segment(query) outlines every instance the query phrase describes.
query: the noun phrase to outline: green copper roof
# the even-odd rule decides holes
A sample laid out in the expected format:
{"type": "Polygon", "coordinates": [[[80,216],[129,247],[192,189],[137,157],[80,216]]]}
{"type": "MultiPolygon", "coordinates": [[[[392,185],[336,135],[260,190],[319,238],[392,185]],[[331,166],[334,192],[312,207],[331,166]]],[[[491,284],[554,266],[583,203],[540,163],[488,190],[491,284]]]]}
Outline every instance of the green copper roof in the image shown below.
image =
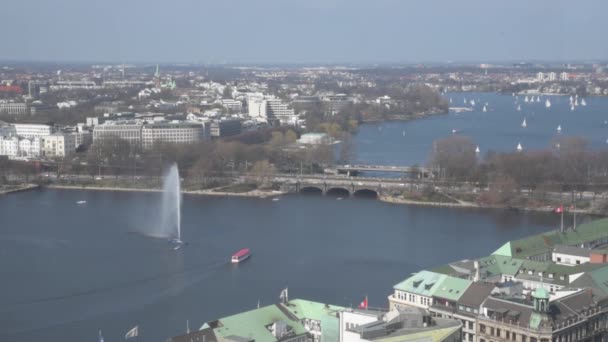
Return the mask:
{"type": "Polygon", "coordinates": [[[512,276],[516,275],[525,260],[523,260],[497,254],[494,254],[487,257],[482,258],[478,259],[479,265],[480,268],[487,273],[485,276],[488,277],[499,274],[512,276]]]}
{"type": "Polygon", "coordinates": [[[545,287],[540,287],[535,289],[532,296],[535,298],[540,299],[548,299],[549,297],[548,293],[547,292],[544,288],[545,287]]]}
{"type": "Polygon", "coordinates": [[[530,321],[529,324],[532,329],[538,329],[542,321],[542,315],[536,312],[533,312],[530,317],[530,321]]]}
{"type": "Polygon", "coordinates": [[[510,257],[512,256],[511,251],[511,243],[509,242],[507,242],[494,252],[493,255],[500,255],[510,257]]]}
{"type": "Polygon", "coordinates": [[[433,296],[436,291],[439,287],[439,284],[448,276],[424,270],[423,270],[410,277],[394,286],[395,289],[428,297],[433,296]]]}
{"type": "Polygon", "coordinates": [[[464,279],[446,276],[435,291],[435,296],[455,301],[458,301],[468,287],[471,285],[472,281],[464,279]]]}
{"type": "MultiPolygon", "coordinates": [[[[554,246],[559,245],[579,245],[583,243],[600,239],[608,236],[608,217],[578,226],[576,231],[569,231],[562,233],[558,231],[553,231],[540,234],[518,240],[511,241],[510,244],[511,255],[515,257],[522,258],[543,254],[551,251],[554,246]]],[[[493,253],[503,255],[508,254],[507,247],[507,243],[493,253]]]]}
{"type": "Polygon", "coordinates": [[[306,332],[302,324],[298,321],[292,320],[275,305],[268,306],[234,315],[219,319],[221,326],[213,330],[216,334],[224,338],[233,335],[240,336],[253,339],[257,342],[273,342],[277,340],[266,327],[266,326],[278,321],[285,321],[288,325],[292,327],[296,335],[304,334],[306,332]]]}
{"type": "Polygon", "coordinates": [[[337,306],[299,299],[296,299],[289,302],[286,307],[289,311],[299,318],[302,319],[306,318],[316,320],[321,322],[322,336],[322,341],[339,341],[339,319],[337,316],[337,312],[344,309],[344,307],[337,306]]]}

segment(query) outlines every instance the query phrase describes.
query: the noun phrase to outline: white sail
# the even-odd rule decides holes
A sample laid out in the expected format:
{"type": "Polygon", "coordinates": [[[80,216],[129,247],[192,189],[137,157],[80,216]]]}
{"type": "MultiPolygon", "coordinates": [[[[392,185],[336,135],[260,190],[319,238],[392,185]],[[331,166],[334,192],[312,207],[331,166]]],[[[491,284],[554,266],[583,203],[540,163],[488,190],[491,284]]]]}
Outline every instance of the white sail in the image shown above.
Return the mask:
{"type": "Polygon", "coordinates": [[[527,123],[525,117],[521,125],[524,129],[525,128],[527,127],[527,123]]]}
{"type": "Polygon", "coordinates": [[[517,107],[517,111],[521,111],[521,105],[518,105],[517,107]]]}
{"type": "Polygon", "coordinates": [[[558,133],[562,131],[561,125],[558,125],[557,130],[558,133]]]}
{"type": "Polygon", "coordinates": [[[547,99],[545,103],[546,108],[550,108],[551,107],[551,103],[549,99],[547,99]]]}
{"type": "Polygon", "coordinates": [[[471,106],[475,106],[475,101],[473,100],[470,101],[471,106]]]}
{"type": "Polygon", "coordinates": [[[587,104],[584,98],[583,100],[582,98],[581,102],[581,106],[586,106],[587,104]]]}
{"type": "Polygon", "coordinates": [[[522,151],[523,149],[522,145],[520,144],[522,143],[518,143],[517,148],[516,146],[517,151],[522,151]]]}
{"type": "Polygon", "coordinates": [[[537,103],[540,102],[540,96],[537,96],[536,101],[537,103]]]}
{"type": "Polygon", "coordinates": [[[579,99],[575,99],[574,104],[574,106],[578,106],[579,105],[578,100],[579,99]]]}
{"type": "Polygon", "coordinates": [[[571,104],[570,110],[573,111],[575,110],[575,108],[574,104],[571,104]]]}
{"type": "Polygon", "coordinates": [[[450,98],[449,101],[450,105],[452,102],[452,98],[450,98]]]}
{"type": "Polygon", "coordinates": [[[475,150],[476,153],[480,153],[480,149],[478,145],[475,150]]]}
{"type": "Polygon", "coordinates": [[[487,109],[485,105],[484,106],[482,110],[483,112],[487,112],[487,109]]]}
{"type": "Polygon", "coordinates": [[[525,96],[524,101],[525,102],[527,102],[525,103],[529,102],[529,100],[528,96],[525,96]]]}
{"type": "Polygon", "coordinates": [[[573,102],[573,98],[574,97],[570,96],[569,101],[571,104],[573,102]]]}

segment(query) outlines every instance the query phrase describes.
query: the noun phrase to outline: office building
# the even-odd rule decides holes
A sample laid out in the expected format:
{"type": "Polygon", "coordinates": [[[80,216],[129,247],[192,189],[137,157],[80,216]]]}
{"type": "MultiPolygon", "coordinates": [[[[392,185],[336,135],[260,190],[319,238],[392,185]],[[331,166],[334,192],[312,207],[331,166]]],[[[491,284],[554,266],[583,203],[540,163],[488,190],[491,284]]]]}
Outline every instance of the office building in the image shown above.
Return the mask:
{"type": "Polygon", "coordinates": [[[127,121],[122,122],[118,121],[108,121],[103,124],[95,126],[93,130],[93,142],[94,144],[101,140],[112,139],[122,139],[134,145],[141,145],[142,139],[141,132],[142,134],[143,122],[127,121]]]}
{"type": "Polygon", "coordinates": [[[224,99],[220,100],[221,105],[229,111],[233,113],[240,113],[242,110],[242,102],[237,100],[231,99],[224,99]]]}
{"type": "Polygon", "coordinates": [[[240,134],[242,131],[242,124],[241,120],[216,120],[210,123],[210,135],[215,138],[231,136],[240,134]]]}
{"type": "Polygon", "coordinates": [[[19,124],[15,123],[17,124],[13,124],[17,136],[27,138],[34,138],[38,137],[39,138],[53,134],[55,130],[53,126],[48,125],[44,124],[19,124]]]}
{"type": "Polygon", "coordinates": [[[28,108],[26,103],[3,102],[2,102],[0,102],[0,114],[7,114],[16,115],[27,114],[29,113],[28,108]]]}
{"type": "Polygon", "coordinates": [[[199,142],[205,138],[204,133],[204,128],[203,124],[197,123],[159,123],[155,124],[148,124],[144,125],[141,131],[143,148],[149,148],[158,143],[165,143],[186,144],[199,142]]]}
{"type": "Polygon", "coordinates": [[[42,140],[42,156],[49,158],[62,158],[74,153],[76,148],[75,137],[73,134],[65,133],[56,133],[51,135],[43,137],[42,140]]]}

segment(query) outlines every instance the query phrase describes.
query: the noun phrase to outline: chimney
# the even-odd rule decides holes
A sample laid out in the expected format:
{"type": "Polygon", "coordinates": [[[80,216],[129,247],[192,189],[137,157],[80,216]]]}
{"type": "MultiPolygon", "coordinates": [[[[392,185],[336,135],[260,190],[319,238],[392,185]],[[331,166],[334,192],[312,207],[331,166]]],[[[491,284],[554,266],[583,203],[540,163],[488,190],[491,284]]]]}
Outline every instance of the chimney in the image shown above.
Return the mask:
{"type": "Polygon", "coordinates": [[[479,265],[479,263],[476,259],[474,262],[474,271],[475,271],[473,279],[474,282],[478,282],[480,278],[479,265]]]}

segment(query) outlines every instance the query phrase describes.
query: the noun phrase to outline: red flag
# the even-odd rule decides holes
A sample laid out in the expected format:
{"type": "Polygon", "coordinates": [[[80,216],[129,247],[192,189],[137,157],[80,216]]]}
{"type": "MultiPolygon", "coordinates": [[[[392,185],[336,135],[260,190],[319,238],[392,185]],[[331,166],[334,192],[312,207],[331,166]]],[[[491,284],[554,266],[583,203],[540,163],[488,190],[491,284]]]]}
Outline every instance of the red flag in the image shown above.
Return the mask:
{"type": "Polygon", "coordinates": [[[563,204],[561,205],[553,211],[556,213],[563,213],[564,211],[564,209],[563,204]]]}
{"type": "Polygon", "coordinates": [[[363,309],[367,309],[368,307],[368,300],[367,295],[364,300],[359,304],[358,308],[363,309]]]}

